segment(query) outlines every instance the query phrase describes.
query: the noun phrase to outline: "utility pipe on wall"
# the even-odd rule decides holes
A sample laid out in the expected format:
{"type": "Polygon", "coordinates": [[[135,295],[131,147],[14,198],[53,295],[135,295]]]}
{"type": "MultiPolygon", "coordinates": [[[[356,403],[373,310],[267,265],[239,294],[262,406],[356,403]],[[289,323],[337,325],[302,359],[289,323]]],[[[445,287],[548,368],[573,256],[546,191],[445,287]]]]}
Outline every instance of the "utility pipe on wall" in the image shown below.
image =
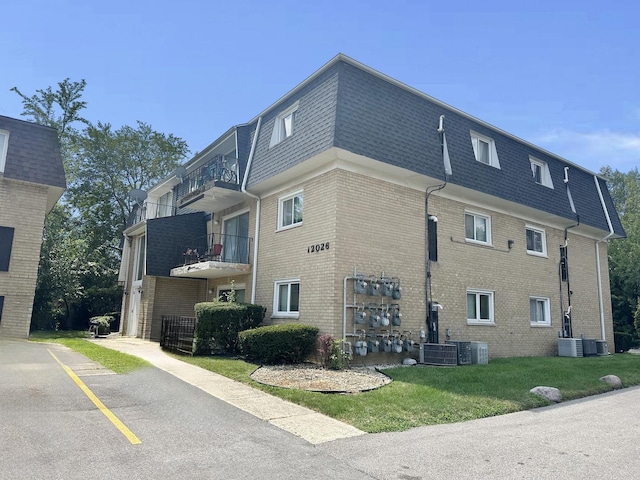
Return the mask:
{"type": "Polygon", "coordinates": [[[253,198],[256,199],[256,208],[255,231],[254,246],[252,276],[251,303],[255,303],[257,279],[258,255],[259,232],[260,224],[261,198],[247,191],[246,186],[248,176],[255,152],[257,140],[261,125],[262,117],[259,117],[257,123],[256,129],[252,143],[250,152],[241,187],[241,191],[253,198]]]}

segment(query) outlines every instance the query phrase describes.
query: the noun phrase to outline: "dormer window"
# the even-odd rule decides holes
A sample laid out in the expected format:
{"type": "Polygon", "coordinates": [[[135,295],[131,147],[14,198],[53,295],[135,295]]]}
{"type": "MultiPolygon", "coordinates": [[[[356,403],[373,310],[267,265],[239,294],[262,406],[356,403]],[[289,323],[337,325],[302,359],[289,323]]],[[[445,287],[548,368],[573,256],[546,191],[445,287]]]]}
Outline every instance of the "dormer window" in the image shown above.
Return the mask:
{"type": "Polygon", "coordinates": [[[6,161],[6,157],[8,145],[8,141],[9,133],[0,129],[0,173],[4,172],[6,161]]]}
{"type": "Polygon", "coordinates": [[[474,154],[477,161],[500,169],[500,165],[494,141],[490,138],[472,131],[471,134],[471,138],[474,154]]]}
{"type": "Polygon", "coordinates": [[[543,185],[549,188],[553,188],[553,184],[551,178],[548,166],[546,162],[530,157],[531,170],[534,180],[537,184],[543,185]]]}
{"type": "Polygon", "coordinates": [[[275,122],[270,143],[270,148],[276,145],[291,136],[292,136],[295,130],[296,119],[296,115],[298,107],[298,101],[296,103],[281,113],[277,116],[275,122]]]}

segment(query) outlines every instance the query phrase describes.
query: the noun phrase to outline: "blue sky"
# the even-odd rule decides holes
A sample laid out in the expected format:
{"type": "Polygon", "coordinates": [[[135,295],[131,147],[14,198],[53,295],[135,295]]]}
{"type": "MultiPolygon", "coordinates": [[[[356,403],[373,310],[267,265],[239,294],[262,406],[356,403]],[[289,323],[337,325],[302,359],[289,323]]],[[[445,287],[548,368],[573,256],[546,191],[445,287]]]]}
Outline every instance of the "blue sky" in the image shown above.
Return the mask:
{"type": "Polygon", "coordinates": [[[23,108],[18,95],[8,90],[15,85],[27,95],[67,78],[87,81],[84,99],[89,103],[85,115],[91,122],[108,122],[117,127],[143,121],[159,131],[185,138],[192,152],[201,150],[232,126],[251,119],[340,52],[470,114],[597,172],[605,164],[626,172],[640,164],[640,4],[634,0],[605,3],[590,0],[521,2],[517,1],[346,0],[298,1],[138,0],[99,2],[83,0],[25,0],[6,2],[2,7],[0,98],[0,114],[19,118],[23,108]]]}

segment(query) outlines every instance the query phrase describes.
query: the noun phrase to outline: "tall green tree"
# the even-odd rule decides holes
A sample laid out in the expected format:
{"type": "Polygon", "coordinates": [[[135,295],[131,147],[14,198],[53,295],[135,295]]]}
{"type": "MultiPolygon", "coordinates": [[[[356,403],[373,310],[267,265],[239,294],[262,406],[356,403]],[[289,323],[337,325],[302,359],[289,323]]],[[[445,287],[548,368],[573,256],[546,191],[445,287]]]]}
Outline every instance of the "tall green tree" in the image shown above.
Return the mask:
{"type": "Polygon", "coordinates": [[[83,228],[92,248],[103,249],[107,259],[120,242],[127,219],[131,213],[132,204],[128,194],[134,189],[147,189],[160,179],[169,174],[188,153],[187,143],[171,134],[159,133],[146,123],[137,122],[137,127],[124,126],[115,130],[110,124],[99,122],[95,125],[89,125],[77,139],[77,151],[70,165],[73,181],[69,186],[67,194],[68,201],[77,209],[83,221],[83,228]]]}
{"type": "Polygon", "coordinates": [[[609,179],[608,183],[612,197],[628,238],[612,241],[608,250],[614,325],[615,331],[630,334],[636,334],[634,324],[634,317],[639,308],[638,299],[640,295],[640,173],[637,168],[625,173],[605,167],[600,172],[609,179]]]}
{"type": "Polygon", "coordinates": [[[116,283],[120,256],[119,246],[127,219],[131,211],[129,192],[133,189],[146,189],[173,170],[189,151],[184,141],[170,134],[159,133],[146,123],[138,122],[136,127],[124,126],[116,130],[108,123],[98,122],[95,126],[83,116],[88,103],[82,99],[86,85],[85,80],[75,82],[67,78],[55,86],[38,90],[31,96],[25,94],[16,87],[10,89],[22,97],[23,109],[22,115],[34,122],[53,127],[58,130],[68,187],[61,201],[46,219],[32,323],[34,328],[43,328],[59,325],[66,327],[86,326],[87,318],[71,319],[74,314],[101,314],[107,311],[92,311],[94,307],[109,311],[119,311],[117,303],[119,296],[113,287],[116,283]]]}

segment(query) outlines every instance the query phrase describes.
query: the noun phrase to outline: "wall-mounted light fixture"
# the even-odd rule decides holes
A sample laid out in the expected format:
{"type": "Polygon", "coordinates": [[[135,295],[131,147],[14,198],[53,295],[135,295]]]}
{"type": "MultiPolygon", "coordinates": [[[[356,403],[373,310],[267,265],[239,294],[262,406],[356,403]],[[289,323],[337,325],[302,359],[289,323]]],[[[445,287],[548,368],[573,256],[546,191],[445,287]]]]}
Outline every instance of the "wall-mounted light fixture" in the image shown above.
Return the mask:
{"type": "Polygon", "coordinates": [[[508,249],[511,250],[515,242],[513,241],[515,240],[508,240],[508,249]]]}

